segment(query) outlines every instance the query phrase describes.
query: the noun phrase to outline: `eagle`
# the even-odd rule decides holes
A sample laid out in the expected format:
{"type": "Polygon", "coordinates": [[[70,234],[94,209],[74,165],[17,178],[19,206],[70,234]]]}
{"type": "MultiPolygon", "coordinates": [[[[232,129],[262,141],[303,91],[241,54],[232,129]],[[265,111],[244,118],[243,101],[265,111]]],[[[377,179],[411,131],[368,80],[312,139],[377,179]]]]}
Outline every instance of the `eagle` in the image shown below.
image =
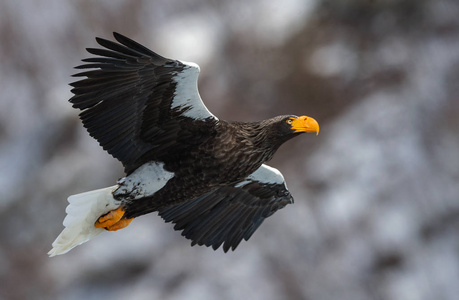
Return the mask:
{"type": "Polygon", "coordinates": [[[222,246],[224,252],[235,250],[242,240],[248,240],[267,217],[294,201],[279,170],[265,164],[283,143],[303,133],[320,133],[317,120],[307,116],[284,115],[257,122],[240,122],[220,120],[206,108],[198,92],[197,83],[200,69],[197,64],[163,57],[127,37],[115,32],[114,37],[117,42],[99,38],[95,38],[101,48],[86,48],[93,57],[83,59],[84,64],[76,67],[82,71],[72,76],[84,78],[71,83],[73,96],[70,100],[74,108],[80,111],[79,116],[88,133],[110,154],[124,165],[125,176],[113,186],[70,196],[63,225],[64,229],[52,244],[49,256],[61,255],[105,231],[114,231],[127,227],[134,218],[156,211],[165,221],[175,223],[174,228],[195,245],[204,245],[216,249],[222,246]]]}

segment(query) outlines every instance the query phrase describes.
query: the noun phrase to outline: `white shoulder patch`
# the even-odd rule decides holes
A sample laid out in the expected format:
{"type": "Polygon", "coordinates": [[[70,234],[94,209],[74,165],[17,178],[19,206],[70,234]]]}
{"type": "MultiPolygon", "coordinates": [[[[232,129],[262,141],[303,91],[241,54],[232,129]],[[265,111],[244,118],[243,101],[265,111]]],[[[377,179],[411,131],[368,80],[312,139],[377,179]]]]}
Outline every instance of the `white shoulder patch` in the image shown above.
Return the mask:
{"type": "Polygon", "coordinates": [[[166,171],[164,168],[164,163],[150,162],[141,166],[128,176],[123,178],[118,182],[119,188],[114,193],[115,197],[119,196],[125,199],[133,200],[151,196],[163,187],[164,187],[169,180],[174,177],[174,173],[166,171]]]}
{"type": "Polygon", "coordinates": [[[200,70],[199,66],[196,63],[180,61],[182,63],[186,65],[183,71],[174,76],[173,79],[177,84],[176,89],[172,103],[172,108],[180,108],[185,109],[184,116],[195,119],[202,120],[211,117],[218,120],[207,108],[202,101],[198,89],[197,82],[200,70]]]}
{"type": "Polygon", "coordinates": [[[199,65],[193,62],[188,62],[180,60],[179,60],[181,63],[190,67],[195,68],[197,69],[198,73],[200,72],[200,68],[199,65]]]}
{"type": "Polygon", "coordinates": [[[285,184],[284,178],[280,171],[274,168],[264,164],[261,167],[247,177],[247,179],[242,182],[238,183],[235,187],[242,187],[250,183],[250,182],[257,181],[266,184],[285,184]]]}

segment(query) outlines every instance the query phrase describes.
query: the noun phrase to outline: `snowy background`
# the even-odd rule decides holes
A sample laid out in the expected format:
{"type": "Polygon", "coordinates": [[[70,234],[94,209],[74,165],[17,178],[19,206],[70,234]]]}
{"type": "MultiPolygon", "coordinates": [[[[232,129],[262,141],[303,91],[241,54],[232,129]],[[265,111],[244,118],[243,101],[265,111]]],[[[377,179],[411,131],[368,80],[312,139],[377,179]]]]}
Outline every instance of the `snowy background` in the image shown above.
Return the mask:
{"type": "Polygon", "coordinates": [[[206,299],[409,300],[456,300],[459,293],[459,2],[455,0],[332,0],[122,1],[5,0],[0,5],[0,299],[206,299]],[[127,228],[115,233],[107,233],[63,256],[50,259],[46,254],[61,229],[68,195],[113,185],[123,174],[120,164],[103,151],[87,134],[69,103],[72,68],[88,55],[83,48],[96,46],[94,36],[109,38],[114,30],[137,40],[165,56],[195,62],[201,66],[200,91],[209,109],[221,119],[254,121],[280,114],[305,114],[315,117],[321,125],[320,136],[304,135],[283,145],[270,164],[282,171],[296,202],[268,219],[248,242],[243,242],[236,251],[226,254],[203,247],[194,247],[153,213],[137,219],[127,228]]]}

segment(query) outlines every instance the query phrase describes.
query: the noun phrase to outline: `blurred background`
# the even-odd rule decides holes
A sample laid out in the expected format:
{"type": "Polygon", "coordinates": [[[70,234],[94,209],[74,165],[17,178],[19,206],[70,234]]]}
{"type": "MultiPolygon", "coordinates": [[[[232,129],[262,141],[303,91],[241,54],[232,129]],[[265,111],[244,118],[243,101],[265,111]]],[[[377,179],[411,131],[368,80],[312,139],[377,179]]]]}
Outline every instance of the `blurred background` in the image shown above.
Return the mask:
{"type": "Polygon", "coordinates": [[[455,300],[459,294],[459,2],[455,0],[261,0],[123,1],[5,0],[0,5],[0,299],[191,299],[422,300],[455,300]],[[113,30],[127,35],[165,56],[198,63],[202,70],[199,83],[201,95],[209,109],[221,119],[255,121],[281,114],[305,114],[316,118],[321,126],[320,136],[304,135],[285,144],[270,163],[284,174],[295,202],[268,219],[248,242],[243,242],[236,251],[226,254],[203,247],[193,246],[153,213],[139,218],[123,231],[104,234],[65,255],[50,259],[46,254],[55,238],[60,233],[69,195],[113,185],[123,174],[120,163],[104,152],[86,132],[69,102],[72,68],[89,55],[84,48],[96,46],[95,36],[112,39],[113,30]]]}

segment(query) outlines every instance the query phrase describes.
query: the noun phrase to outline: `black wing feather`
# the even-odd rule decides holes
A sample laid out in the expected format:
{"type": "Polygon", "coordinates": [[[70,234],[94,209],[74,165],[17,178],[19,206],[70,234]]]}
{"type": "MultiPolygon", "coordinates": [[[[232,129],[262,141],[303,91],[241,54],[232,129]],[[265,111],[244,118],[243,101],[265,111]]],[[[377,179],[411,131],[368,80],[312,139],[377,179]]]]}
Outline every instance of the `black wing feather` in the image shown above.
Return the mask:
{"type": "Polygon", "coordinates": [[[175,223],[174,229],[182,231],[182,235],[191,240],[193,245],[206,245],[216,249],[223,245],[223,249],[226,253],[230,249],[234,250],[243,239],[248,240],[266,218],[289,203],[293,203],[293,199],[286,187],[279,172],[281,180],[277,182],[267,182],[259,176],[249,176],[245,183],[231,186],[224,186],[193,200],[160,210],[159,215],[167,222],[175,223]]]}
{"type": "MultiPolygon", "coordinates": [[[[86,129],[99,143],[108,152],[123,163],[126,173],[130,173],[146,161],[153,160],[165,162],[164,157],[170,149],[183,149],[188,143],[192,143],[193,132],[196,121],[183,115],[183,110],[171,106],[175,96],[177,83],[174,78],[186,68],[192,67],[175,60],[163,57],[134,41],[114,32],[115,42],[100,38],[96,38],[97,43],[105,48],[87,48],[88,52],[97,56],[83,59],[84,64],[75,68],[85,70],[72,76],[79,77],[87,77],[71,84],[74,95],[70,100],[74,107],[81,110],[80,117],[86,129]],[[179,141],[179,131],[182,136],[179,141]]],[[[204,106],[197,92],[192,97],[191,105],[204,106]]],[[[197,82],[197,74],[180,80],[189,80],[191,85],[197,82]]]]}

